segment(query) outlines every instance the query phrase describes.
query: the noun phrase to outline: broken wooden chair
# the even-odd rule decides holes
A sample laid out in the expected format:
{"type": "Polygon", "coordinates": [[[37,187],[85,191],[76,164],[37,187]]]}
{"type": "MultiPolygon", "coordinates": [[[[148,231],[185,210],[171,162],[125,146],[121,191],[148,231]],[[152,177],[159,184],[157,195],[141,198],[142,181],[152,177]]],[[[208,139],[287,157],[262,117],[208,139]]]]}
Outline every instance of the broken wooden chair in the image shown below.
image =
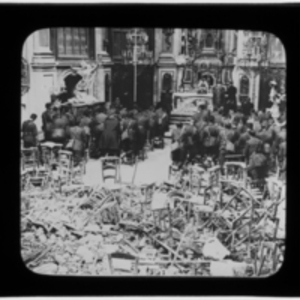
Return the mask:
{"type": "Polygon", "coordinates": [[[166,193],[161,191],[162,190],[156,190],[153,196],[151,204],[151,210],[153,214],[154,223],[155,227],[162,231],[168,231],[171,235],[171,227],[172,221],[170,205],[169,200],[166,193]]]}
{"type": "Polygon", "coordinates": [[[61,192],[62,185],[65,184],[71,184],[73,175],[73,156],[72,152],[63,150],[59,150],[58,155],[58,183],[59,189],[61,192]]]}
{"type": "Polygon", "coordinates": [[[208,169],[208,186],[216,187],[220,187],[221,171],[221,167],[218,165],[208,169]]]}
{"type": "Polygon", "coordinates": [[[245,156],[241,154],[226,154],[224,158],[225,162],[241,162],[245,163],[245,156]]]}
{"type": "Polygon", "coordinates": [[[21,163],[22,161],[22,168],[23,170],[28,169],[36,169],[40,166],[39,165],[38,148],[34,147],[30,148],[25,148],[21,150],[21,154],[22,158],[21,163]]]}
{"type": "Polygon", "coordinates": [[[22,170],[21,173],[21,191],[24,191],[26,188],[28,183],[29,173],[28,175],[28,170],[22,170]]]}
{"type": "Polygon", "coordinates": [[[121,161],[119,157],[112,157],[106,156],[108,157],[103,157],[100,159],[102,175],[102,182],[105,183],[107,179],[108,180],[113,180],[114,183],[120,183],[121,181],[121,173],[120,171],[121,161]]]}
{"type": "Polygon", "coordinates": [[[205,172],[206,171],[202,168],[198,166],[190,166],[189,169],[189,178],[190,176],[189,185],[189,190],[193,193],[198,195],[202,192],[203,186],[203,180],[204,182],[203,176],[205,172]]]}
{"type": "Polygon", "coordinates": [[[150,183],[152,184],[146,184],[142,185],[139,187],[142,197],[143,197],[142,202],[142,209],[143,211],[150,210],[151,204],[151,202],[155,188],[155,183],[150,183]]]}
{"type": "Polygon", "coordinates": [[[219,196],[218,195],[219,192],[215,190],[215,186],[207,186],[204,190],[203,204],[197,204],[193,206],[193,210],[197,225],[201,227],[205,226],[205,224],[209,224],[212,219],[213,218],[219,196]]]}
{"type": "Polygon", "coordinates": [[[42,165],[46,167],[50,168],[52,163],[52,153],[51,148],[43,144],[41,144],[40,147],[40,160],[42,165]]]}
{"type": "Polygon", "coordinates": [[[137,274],[138,276],[138,267],[139,261],[138,257],[120,252],[121,253],[112,253],[108,255],[108,259],[111,273],[111,275],[118,275],[126,273],[124,274],[128,275],[131,274],[136,276],[137,274]]]}
{"type": "Polygon", "coordinates": [[[248,177],[246,182],[246,186],[257,200],[261,201],[265,198],[267,190],[267,183],[265,179],[258,179],[254,180],[248,177]]]}
{"type": "Polygon", "coordinates": [[[27,173],[29,174],[27,181],[27,188],[35,187],[39,187],[42,189],[44,189],[48,187],[51,176],[51,174],[49,170],[41,167],[32,172],[27,173]]]}
{"type": "Polygon", "coordinates": [[[179,167],[175,164],[173,163],[169,166],[168,179],[169,180],[177,181],[176,180],[176,179],[178,180],[181,175],[181,171],[179,167]]]}
{"type": "Polygon", "coordinates": [[[246,188],[247,172],[246,164],[241,162],[226,162],[224,165],[225,176],[224,177],[223,181],[225,181],[229,183],[233,183],[246,188]]]}

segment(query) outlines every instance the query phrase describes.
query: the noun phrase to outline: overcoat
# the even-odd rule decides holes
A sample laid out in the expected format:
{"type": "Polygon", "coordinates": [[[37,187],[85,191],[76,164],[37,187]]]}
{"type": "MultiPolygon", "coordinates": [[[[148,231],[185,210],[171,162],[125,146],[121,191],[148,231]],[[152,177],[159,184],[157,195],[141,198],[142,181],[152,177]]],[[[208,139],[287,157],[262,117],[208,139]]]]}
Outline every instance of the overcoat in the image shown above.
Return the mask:
{"type": "Polygon", "coordinates": [[[119,149],[121,130],[120,126],[120,122],[118,119],[115,115],[111,115],[106,118],[104,122],[104,129],[102,135],[100,139],[100,147],[101,149],[110,150],[117,150],[119,149]]]}
{"type": "Polygon", "coordinates": [[[86,141],[86,135],[84,129],[78,126],[75,126],[70,128],[70,138],[74,141],[72,149],[75,151],[83,152],[86,141]]]}
{"type": "Polygon", "coordinates": [[[27,147],[35,147],[37,142],[37,137],[38,133],[36,124],[31,120],[28,120],[24,122],[22,127],[24,146],[27,147]]]}

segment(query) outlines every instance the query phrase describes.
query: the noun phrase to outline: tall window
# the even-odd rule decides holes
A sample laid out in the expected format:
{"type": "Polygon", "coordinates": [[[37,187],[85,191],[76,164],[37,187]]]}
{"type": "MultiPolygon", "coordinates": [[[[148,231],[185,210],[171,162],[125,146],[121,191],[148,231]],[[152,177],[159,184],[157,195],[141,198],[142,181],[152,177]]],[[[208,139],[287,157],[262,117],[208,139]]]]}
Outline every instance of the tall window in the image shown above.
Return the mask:
{"type": "Polygon", "coordinates": [[[243,75],[240,80],[240,94],[245,96],[248,95],[249,95],[249,91],[250,85],[249,78],[247,76],[243,75]]]}
{"type": "Polygon", "coordinates": [[[42,29],[35,32],[34,37],[34,51],[37,53],[46,53],[50,52],[50,30],[48,29],[42,29]]]}
{"type": "Polygon", "coordinates": [[[45,48],[49,48],[50,44],[49,42],[50,40],[49,29],[43,29],[39,31],[39,43],[40,47],[45,48]]]}
{"type": "Polygon", "coordinates": [[[57,28],[57,51],[58,57],[72,57],[89,58],[89,52],[91,45],[90,37],[88,28],[78,28],[71,27],[67,28],[57,28]]]}

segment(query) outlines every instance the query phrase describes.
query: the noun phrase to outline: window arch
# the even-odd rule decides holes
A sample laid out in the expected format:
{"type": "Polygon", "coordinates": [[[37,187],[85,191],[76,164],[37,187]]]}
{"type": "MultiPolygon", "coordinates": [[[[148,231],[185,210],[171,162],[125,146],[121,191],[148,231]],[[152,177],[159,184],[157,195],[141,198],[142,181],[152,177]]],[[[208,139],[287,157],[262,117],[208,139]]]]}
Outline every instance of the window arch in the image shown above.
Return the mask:
{"type": "Polygon", "coordinates": [[[245,75],[243,75],[240,80],[240,94],[243,95],[249,95],[250,86],[250,82],[249,78],[245,75]]]}
{"type": "Polygon", "coordinates": [[[213,46],[213,37],[211,33],[208,33],[205,40],[205,47],[208,48],[212,48],[213,46]]]}

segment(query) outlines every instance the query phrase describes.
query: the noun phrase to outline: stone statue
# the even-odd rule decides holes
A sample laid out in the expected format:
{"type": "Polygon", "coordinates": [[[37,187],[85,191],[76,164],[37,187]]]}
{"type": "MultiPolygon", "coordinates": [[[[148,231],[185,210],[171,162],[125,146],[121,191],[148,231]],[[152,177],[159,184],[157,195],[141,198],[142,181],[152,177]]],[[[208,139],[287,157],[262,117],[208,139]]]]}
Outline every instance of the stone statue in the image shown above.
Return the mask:
{"type": "Polygon", "coordinates": [[[273,104],[269,111],[271,112],[272,116],[274,119],[278,119],[280,115],[279,107],[280,101],[281,103],[281,98],[279,93],[278,93],[276,88],[277,84],[275,80],[273,80],[270,82],[271,88],[269,96],[269,101],[273,103],[273,104]]]}
{"type": "Polygon", "coordinates": [[[201,78],[198,83],[197,89],[198,87],[198,93],[205,94],[209,93],[208,92],[209,86],[206,80],[202,78],[201,78]]]}
{"type": "Polygon", "coordinates": [[[74,90],[74,94],[76,98],[81,99],[86,95],[87,95],[89,90],[92,86],[96,72],[97,69],[99,65],[97,64],[92,65],[82,60],[81,64],[81,68],[77,69],[75,69],[76,73],[82,77],[82,78],[76,85],[74,90]]]}

